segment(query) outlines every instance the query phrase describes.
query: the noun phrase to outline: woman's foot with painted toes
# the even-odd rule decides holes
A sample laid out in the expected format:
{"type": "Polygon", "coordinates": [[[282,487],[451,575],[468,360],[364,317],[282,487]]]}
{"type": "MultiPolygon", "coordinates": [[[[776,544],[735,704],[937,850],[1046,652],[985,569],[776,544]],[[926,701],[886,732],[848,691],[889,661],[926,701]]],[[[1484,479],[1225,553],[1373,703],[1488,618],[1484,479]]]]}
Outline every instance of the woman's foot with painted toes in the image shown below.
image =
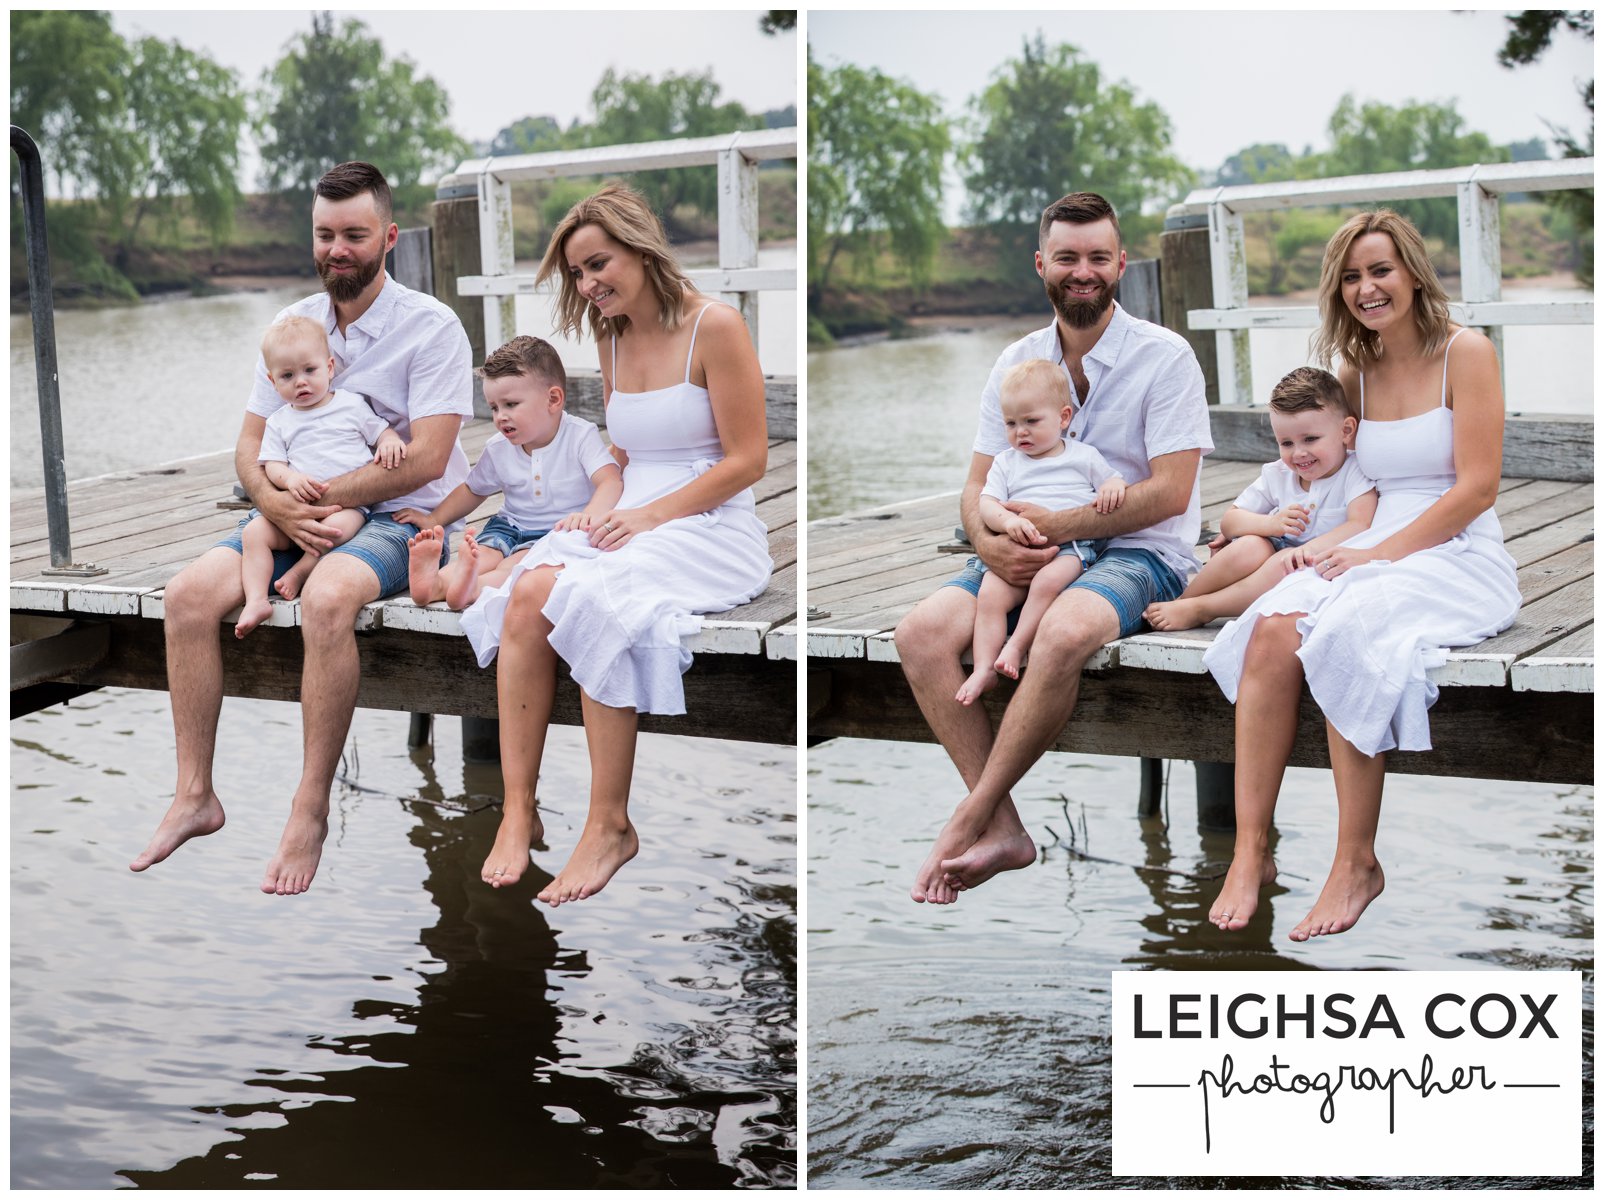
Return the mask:
{"type": "Polygon", "coordinates": [[[1274,882],[1277,872],[1273,859],[1267,854],[1238,851],[1235,855],[1219,894],[1210,910],[1209,921],[1222,930],[1235,931],[1245,928],[1257,910],[1262,889],[1274,882]]]}
{"type": "Polygon", "coordinates": [[[537,810],[531,808],[526,811],[522,806],[508,805],[504,807],[502,818],[493,847],[481,869],[481,881],[498,888],[516,883],[530,864],[530,850],[543,837],[543,826],[537,810]]]}

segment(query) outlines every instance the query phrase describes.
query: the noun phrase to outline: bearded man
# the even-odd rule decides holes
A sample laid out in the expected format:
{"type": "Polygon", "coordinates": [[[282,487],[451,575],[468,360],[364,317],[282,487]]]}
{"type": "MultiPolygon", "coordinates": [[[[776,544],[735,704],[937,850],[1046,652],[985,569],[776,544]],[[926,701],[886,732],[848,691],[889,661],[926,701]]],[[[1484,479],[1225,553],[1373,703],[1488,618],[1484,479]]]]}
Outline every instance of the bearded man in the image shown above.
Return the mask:
{"type": "Polygon", "coordinates": [[[979,426],[961,502],[962,522],[977,553],[964,572],[914,608],[895,631],[900,662],[925,717],[970,789],[940,833],[910,891],[915,902],[947,903],[1000,872],[1034,863],[1037,850],[1008,793],[1056,739],[1076,706],[1081,670],[1097,648],[1141,630],[1147,605],[1177,596],[1198,565],[1193,550],[1200,531],[1200,463],[1211,448],[1203,375],[1190,348],[1180,335],[1127,314],[1113,299],[1126,264],[1117,217],[1107,199],[1093,193],[1074,193],[1046,207],[1034,263],[1055,313],[1054,322],[1003,350],[982,393],[979,426]],[[999,402],[999,382],[1013,364],[1036,357],[1060,363],[1075,391],[1077,409],[1066,435],[1092,445],[1130,485],[1121,507],[1102,515],[1091,505],[1054,513],[1030,504],[1008,503],[1046,535],[1041,547],[1025,546],[988,529],[979,514],[979,500],[993,457],[1008,445],[999,402]],[[1082,539],[1109,539],[1107,550],[1057,598],[1038,627],[1028,663],[995,736],[983,705],[962,705],[954,698],[968,673],[961,661],[973,631],[982,564],[1019,588],[1059,555],[1059,545],[1082,539]]]}
{"type": "MultiPolygon", "coordinates": [[[[270,483],[257,460],[268,416],[282,403],[260,358],[235,453],[236,471],[257,509],[282,530],[302,552],[324,556],[301,589],[303,770],[281,842],[260,884],[261,891],[285,896],[306,891],[316,870],[327,829],[330,789],[356,703],[360,669],[353,626],[363,605],[406,588],[412,526],[395,521],[392,512],[407,507],[429,511],[468,475],[468,463],[457,438],[462,421],[472,416],[471,350],[461,322],[448,307],[387,277],[383,260],[398,238],[389,185],[376,166],[352,161],[330,169],[313,188],[313,258],[325,290],[281,311],[322,322],[336,365],[331,386],[359,393],[407,444],[406,458],[393,470],[372,464],[327,481],[318,503],[306,504],[270,483]],[[372,510],[362,529],[336,548],[326,516],[358,505],[372,510]]],[[[189,839],[221,830],[225,813],[211,781],[223,689],[221,642],[224,618],[243,604],[239,529],[174,577],[164,592],[165,646],[178,766],[174,800],[148,845],[129,866],[139,872],[163,860],[189,839]]],[[[291,550],[275,568],[280,573],[299,554],[291,550]]]]}

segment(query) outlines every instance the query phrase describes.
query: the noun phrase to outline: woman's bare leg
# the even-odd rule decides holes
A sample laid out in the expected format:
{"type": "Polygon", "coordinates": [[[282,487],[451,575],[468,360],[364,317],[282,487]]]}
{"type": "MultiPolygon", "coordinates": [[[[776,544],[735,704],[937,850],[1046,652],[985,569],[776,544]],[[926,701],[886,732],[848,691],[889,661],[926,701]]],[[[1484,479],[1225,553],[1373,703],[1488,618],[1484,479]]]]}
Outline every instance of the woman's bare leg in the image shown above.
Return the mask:
{"type": "Polygon", "coordinates": [[[1366,908],[1384,889],[1384,876],[1374,850],[1384,783],[1385,755],[1367,756],[1355,748],[1327,721],[1328,743],[1337,793],[1339,825],[1337,846],[1329,876],[1313,909],[1288,935],[1295,941],[1305,941],[1311,937],[1339,933],[1352,927],[1366,908]]]}
{"type": "Polygon", "coordinates": [[[1303,680],[1302,662],[1295,653],[1302,642],[1295,625],[1304,613],[1261,617],[1252,633],[1245,657],[1235,711],[1236,733],[1235,793],[1236,833],[1232,864],[1208,918],[1224,931],[1244,928],[1256,910],[1261,889],[1273,881],[1277,872],[1269,848],[1269,835],[1276,801],[1296,735],[1303,680]]]}
{"type": "Polygon", "coordinates": [[[528,867],[530,846],[544,834],[537,809],[536,786],[556,688],[557,657],[548,640],[553,625],[541,614],[556,577],[556,569],[537,569],[526,573],[515,585],[505,614],[497,663],[498,710],[504,793],[503,815],[494,845],[482,868],[481,879],[495,887],[515,883],[528,867]]]}
{"type": "Polygon", "coordinates": [[[640,842],[627,812],[637,737],[638,719],[636,709],[605,706],[582,692],[583,717],[592,775],[588,813],[580,841],[558,876],[536,897],[555,907],[562,903],[585,899],[601,891],[618,869],[635,856],[640,842]]]}

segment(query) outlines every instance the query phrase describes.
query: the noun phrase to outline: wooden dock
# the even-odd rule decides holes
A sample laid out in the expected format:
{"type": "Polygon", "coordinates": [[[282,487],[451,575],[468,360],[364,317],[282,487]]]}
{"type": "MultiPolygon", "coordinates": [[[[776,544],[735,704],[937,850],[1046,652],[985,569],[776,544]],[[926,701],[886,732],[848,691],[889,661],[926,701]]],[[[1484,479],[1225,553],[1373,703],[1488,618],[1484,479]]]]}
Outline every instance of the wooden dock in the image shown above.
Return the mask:
{"type": "MultiPolygon", "coordinates": [[[[1587,425],[1587,481],[1505,478],[1495,507],[1518,567],[1523,606],[1515,624],[1501,635],[1452,656],[1432,675],[1442,690],[1431,717],[1433,750],[1389,756],[1389,770],[1410,773],[1587,784],[1593,780],[1593,501],[1591,426],[1587,425]]],[[[960,570],[957,492],[809,523],[807,594],[808,733],[810,742],[840,736],[916,741],[934,740],[902,676],[892,630],[913,605],[960,570]]],[[[1086,669],[1078,708],[1053,750],[1224,763],[1234,757],[1234,712],[1200,662],[1218,624],[1178,634],[1148,633],[1117,641],[1095,655],[1086,669]]],[[[1211,529],[1273,452],[1248,462],[1205,459],[1201,485],[1205,529],[1211,529]]],[[[1306,691],[1293,766],[1328,766],[1324,724],[1306,691]]],[[[985,700],[994,722],[999,719],[1015,685],[1005,679],[985,700]]]]}
{"type": "MultiPolygon", "coordinates": [[[[12,493],[10,552],[13,716],[103,685],[166,690],[162,590],[171,578],[234,527],[244,506],[233,498],[234,472],[232,450],[143,470],[110,474],[68,485],[73,558],[109,569],[93,579],[51,577],[43,490],[12,493]]],[[[775,571],[765,594],[737,609],[709,618],[690,644],[696,659],[686,678],[686,716],[642,716],[642,730],[793,745],[796,736],[797,442],[771,440],[767,473],[755,490],[758,514],[768,526],[775,571]]],[[[403,595],[366,605],[356,624],[363,673],[357,704],[379,709],[486,717],[496,716],[495,672],[478,668],[453,613],[440,603],[421,610],[403,595]]],[[[240,642],[221,626],[226,695],[297,701],[302,661],[299,603],[274,599],[273,619],[240,642]]],[[[575,725],[580,719],[578,691],[562,669],[554,720],[575,725]]],[[[489,421],[466,423],[460,438],[471,462],[494,431],[489,421]]],[[[494,495],[469,519],[476,524],[499,509],[502,498],[494,495]]]]}

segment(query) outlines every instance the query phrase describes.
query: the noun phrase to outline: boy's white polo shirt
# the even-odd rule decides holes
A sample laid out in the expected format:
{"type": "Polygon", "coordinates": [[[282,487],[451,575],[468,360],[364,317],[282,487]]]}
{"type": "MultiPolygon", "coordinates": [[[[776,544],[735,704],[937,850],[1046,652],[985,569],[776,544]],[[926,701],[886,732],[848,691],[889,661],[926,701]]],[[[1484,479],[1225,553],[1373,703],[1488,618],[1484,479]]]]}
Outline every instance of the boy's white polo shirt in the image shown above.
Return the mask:
{"type": "MultiPolygon", "coordinates": [[[[1165,328],[1130,316],[1116,303],[1108,326],[1081,363],[1090,387],[1086,400],[1077,407],[1068,435],[1096,448],[1130,485],[1151,477],[1150,460],[1165,454],[1194,449],[1212,451],[1203,374],[1186,340],[1165,328]]],[[[974,452],[994,457],[1008,446],[999,400],[1000,383],[1009,368],[1027,359],[1042,358],[1064,365],[1056,321],[1008,346],[997,359],[982,395],[974,452]]],[[[1201,529],[1200,479],[1194,479],[1189,505],[1183,513],[1146,529],[1113,537],[1110,547],[1150,549],[1183,578],[1198,569],[1193,550],[1201,529]]]]}
{"type": "Polygon", "coordinates": [[[590,476],[603,467],[616,464],[594,423],[564,412],[551,442],[527,453],[498,433],[489,440],[466,480],[469,489],[482,497],[502,492],[504,497],[501,515],[523,530],[548,529],[564,517],[583,509],[594,493],[590,476]]]}
{"type": "MultiPolygon", "coordinates": [[[[447,306],[386,276],[381,290],[368,310],[341,334],[337,328],[333,303],[325,292],[314,294],[283,309],[274,320],[290,315],[305,316],[324,324],[336,369],[330,386],[364,396],[375,412],[410,445],[412,421],[441,414],[471,419],[473,387],[471,350],[461,323],[447,306]]],[[[407,494],[372,505],[374,513],[409,507],[429,512],[468,475],[469,463],[456,437],[443,476],[407,494]]],[[[266,418],[285,403],[268,380],[266,365],[259,354],[248,411],[266,418]]]]}

